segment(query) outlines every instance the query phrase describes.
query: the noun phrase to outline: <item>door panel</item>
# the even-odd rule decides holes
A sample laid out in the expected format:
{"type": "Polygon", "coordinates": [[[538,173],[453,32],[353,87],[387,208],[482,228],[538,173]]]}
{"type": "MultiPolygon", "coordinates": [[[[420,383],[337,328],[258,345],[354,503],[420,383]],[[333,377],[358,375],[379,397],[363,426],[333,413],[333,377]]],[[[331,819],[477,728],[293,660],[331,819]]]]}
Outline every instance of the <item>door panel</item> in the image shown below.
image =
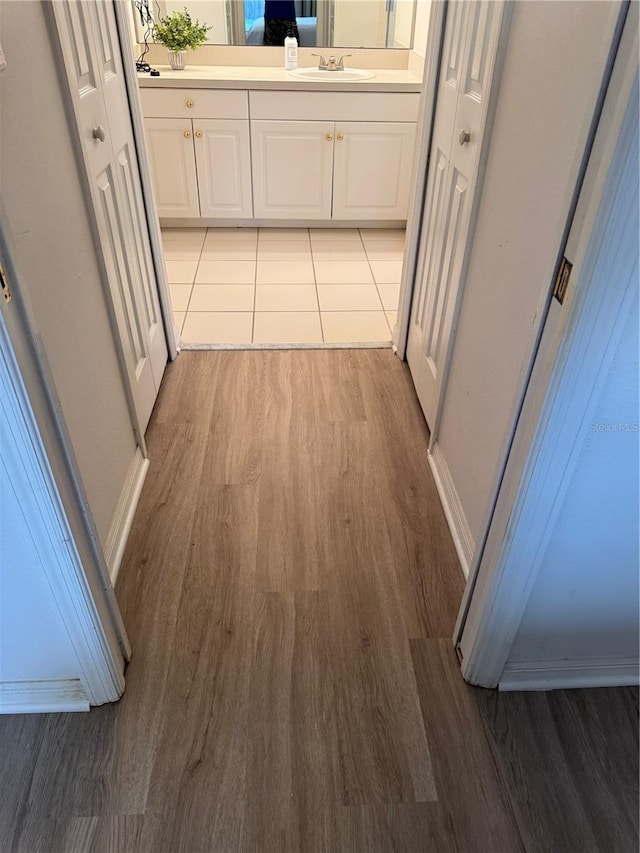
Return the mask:
{"type": "Polygon", "coordinates": [[[98,79],[95,64],[95,58],[90,48],[90,25],[87,19],[87,9],[78,3],[67,3],[61,7],[66,35],[67,60],[71,66],[70,70],[78,95],[84,97],[98,91],[98,79]]]}
{"type": "MultiPolygon", "coordinates": [[[[130,372],[134,379],[132,389],[137,412],[151,411],[155,398],[155,388],[152,379],[149,375],[150,365],[147,359],[142,327],[137,318],[122,234],[125,227],[119,205],[119,194],[115,187],[112,165],[108,164],[104,171],[95,176],[95,187],[98,193],[96,212],[97,222],[101,237],[101,244],[116,321],[130,372]]],[[[143,421],[140,428],[147,426],[143,421]]]]}
{"type": "Polygon", "coordinates": [[[151,118],[144,121],[147,146],[159,217],[182,218],[200,217],[200,209],[198,197],[198,186],[193,143],[191,121],[180,119],[163,119],[151,118]]]}
{"type": "Polygon", "coordinates": [[[411,123],[371,122],[338,123],[336,125],[333,190],[333,218],[340,220],[363,219],[406,219],[409,198],[415,136],[415,125],[411,123]]]}
{"type": "Polygon", "coordinates": [[[253,212],[251,182],[251,161],[248,120],[194,120],[194,139],[201,217],[214,216],[220,218],[252,218],[253,212]]]}
{"type": "Polygon", "coordinates": [[[63,56],[82,144],[85,167],[91,195],[123,366],[128,382],[136,428],[141,432],[146,428],[167,360],[167,352],[151,255],[113,5],[109,2],[89,3],[61,0],[53,5],[63,56]]]}
{"type": "Polygon", "coordinates": [[[426,197],[421,232],[419,258],[409,331],[407,355],[417,393],[429,426],[434,429],[450,358],[452,331],[461,298],[461,277],[470,234],[470,224],[490,92],[492,84],[503,11],[502,2],[462,0],[449,5],[436,109],[426,197]]]}
{"type": "Polygon", "coordinates": [[[331,219],[334,122],[300,121],[252,121],[251,126],[252,160],[254,199],[254,213],[257,218],[290,219],[300,218],[313,219],[331,219]]]}
{"type": "Polygon", "coordinates": [[[131,286],[133,291],[136,320],[142,326],[142,336],[147,348],[151,370],[153,374],[155,391],[154,400],[159,388],[167,361],[167,349],[152,260],[143,229],[145,223],[144,213],[141,209],[141,194],[139,190],[139,177],[135,154],[127,143],[117,155],[119,185],[124,191],[122,196],[123,218],[126,224],[125,236],[131,286]]]}

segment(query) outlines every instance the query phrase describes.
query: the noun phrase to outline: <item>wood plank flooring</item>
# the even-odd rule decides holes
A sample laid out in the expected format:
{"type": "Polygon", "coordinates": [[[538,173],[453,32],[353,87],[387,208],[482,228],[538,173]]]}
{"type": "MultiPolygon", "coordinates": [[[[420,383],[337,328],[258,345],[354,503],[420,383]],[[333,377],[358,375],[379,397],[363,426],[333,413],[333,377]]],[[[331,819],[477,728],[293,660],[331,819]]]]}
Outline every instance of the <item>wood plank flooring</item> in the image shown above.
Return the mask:
{"type": "Polygon", "coordinates": [[[428,434],[406,368],[387,350],[183,353],[167,372],[147,436],[151,466],[126,552],[116,592],[134,650],[123,700],[86,714],[0,717],[0,851],[65,853],[287,853],[417,853],[543,851],[636,851],[638,847],[638,694],[633,688],[508,695],[471,688],[462,681],[450,638],[464,583],[426,459],[428,434]]]}

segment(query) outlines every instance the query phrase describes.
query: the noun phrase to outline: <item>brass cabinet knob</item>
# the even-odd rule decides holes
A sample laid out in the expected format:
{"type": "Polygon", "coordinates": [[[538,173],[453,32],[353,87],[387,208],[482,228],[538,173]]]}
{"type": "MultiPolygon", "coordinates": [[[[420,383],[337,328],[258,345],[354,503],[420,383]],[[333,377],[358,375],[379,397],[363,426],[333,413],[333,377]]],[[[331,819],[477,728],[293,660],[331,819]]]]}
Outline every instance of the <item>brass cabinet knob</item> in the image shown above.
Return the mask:
{"type": "Polygon", "coordinates": [[[187,99],[185,103],[187,108],[192,108],[193,106],[193,100],[189,99],[187,99]]]}
{"type": "Polygon", "coordinates": [[[204,133],[200,130],[197,130],[195,133],[196,138],[202,138],[203,134],[204,133]]]}
{"type": "Polygon", "coordinates": [[[331,134],[326,134],[326,140],[329,142],[333,140],[333,135],[331,134]]]}
{"type": "Polygon", "coordinates": [[[339,141],[343,141],[344,137],[344,134],[341,132],[337,134],[337,140],[339,141]]]}
{"type": "Polygon", "coordinates": [[[185,130],[183,135],[185,139],[189,139],[191,136],[191,132],[187,130],[185,130]]]}

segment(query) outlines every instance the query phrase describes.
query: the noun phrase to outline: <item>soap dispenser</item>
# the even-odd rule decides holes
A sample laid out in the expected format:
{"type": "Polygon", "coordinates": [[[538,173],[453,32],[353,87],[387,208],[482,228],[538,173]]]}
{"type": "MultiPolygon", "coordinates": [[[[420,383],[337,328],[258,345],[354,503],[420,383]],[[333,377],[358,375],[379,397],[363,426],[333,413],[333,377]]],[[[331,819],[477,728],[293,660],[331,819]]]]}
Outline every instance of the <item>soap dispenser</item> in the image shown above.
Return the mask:
{"type": "Polygon", "coordinates": [[[284,40],[285,58],[285,69],[290,70],[295,70],[298,66],[298,43],[291,29],[290,29],[287,36],[284,40]]]}

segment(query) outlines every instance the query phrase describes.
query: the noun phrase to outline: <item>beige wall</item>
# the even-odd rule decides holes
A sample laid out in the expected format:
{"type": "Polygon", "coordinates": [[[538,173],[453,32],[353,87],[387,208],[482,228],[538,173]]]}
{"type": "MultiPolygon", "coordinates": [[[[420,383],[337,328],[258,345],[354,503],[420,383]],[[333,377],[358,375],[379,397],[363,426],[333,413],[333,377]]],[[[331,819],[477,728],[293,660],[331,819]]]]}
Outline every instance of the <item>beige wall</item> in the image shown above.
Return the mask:
{"type": "Polygon", "coordinates": [[[431,0],[416,0],[415,18],[413,42],[413,47],[409,54],[408,63],[408,69],[417,76],[423,78],[424,70],[431,11],[431,0]]]}
{"type": "Polygon", "coordinates": [[[416,0],[415,22],[414,29],[413,50],[417,55],[423,59],[425,58],[431,7],[431,0],[416,0]]]}
{"type": "Polygon", "coordinates": [[[86,207],[47,28],[50,24],[43,3],[4,1],[0,3],[0,29],[8,67],[0,76],[2,112],[0,126],[0,186],[8,220],[14,258],[54,378],[81,475],[101,540],[104,545],[135,446],[134,439],[86,207]]]}
{"type": "Polygon", "coordinates": [[[485,178],[438,439],[476,544],[482,534],[507,445],[562,238],[618,12],[618,4],[607,2],[552,2],[525,0],[513,4],[513,14],[485,178]]]}
{"type": "Polygon", "coordinates": [[[410,49],[412,45],[412,28],[415,6],[415,0],[399,0],[396,4],[394,35],[394,47],[410,49]]]}

